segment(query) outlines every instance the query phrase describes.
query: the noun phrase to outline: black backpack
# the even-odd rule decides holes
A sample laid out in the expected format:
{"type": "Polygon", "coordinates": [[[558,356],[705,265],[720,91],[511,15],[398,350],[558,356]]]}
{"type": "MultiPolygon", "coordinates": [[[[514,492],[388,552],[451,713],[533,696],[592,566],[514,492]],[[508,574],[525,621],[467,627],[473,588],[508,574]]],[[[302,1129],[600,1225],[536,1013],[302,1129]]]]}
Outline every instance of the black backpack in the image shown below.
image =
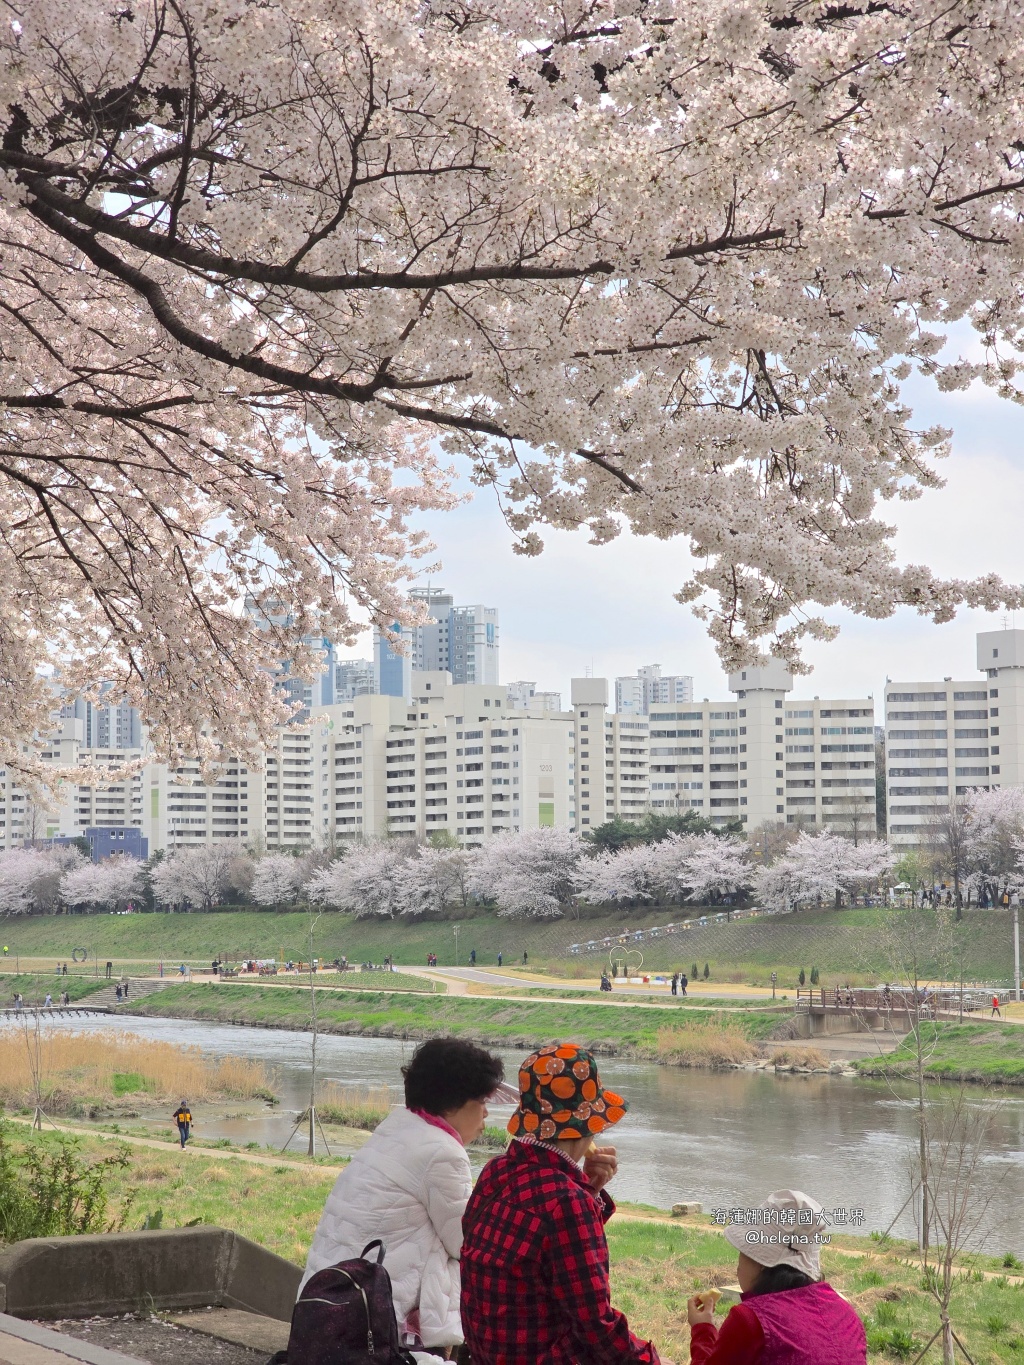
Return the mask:
{"type": "Polygon", "coordinates": [[[287,1350],[272,1357],[268,1365],[415,1365],[412,1355],[402,1347],[394,1307],[390,1277],[382,1265],[385,1249],[379,1238],[365,1246],[359,1258],[328,1267],[314,1274],[303,1287],[293,1310],[287,1350]],[[367,1254],[377,1248],[376,1261],[367,1260],[367,1254]]]}

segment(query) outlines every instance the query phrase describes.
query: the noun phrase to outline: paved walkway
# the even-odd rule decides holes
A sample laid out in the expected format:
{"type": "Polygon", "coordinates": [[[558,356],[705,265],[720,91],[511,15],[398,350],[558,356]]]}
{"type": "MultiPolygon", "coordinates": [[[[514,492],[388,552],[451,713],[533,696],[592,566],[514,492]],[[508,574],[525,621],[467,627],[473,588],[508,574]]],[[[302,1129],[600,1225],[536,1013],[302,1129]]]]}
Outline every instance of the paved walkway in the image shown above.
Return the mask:
{"type": "Polygon", "coordinates": [[[134,1357],[130,1357],[51,1330],[32,1322],[28,1323],[0,1312],[0,1365],[68,1365],[72,1362],[85,1362],[89,1365],[145,1365],[134,1357]]]}

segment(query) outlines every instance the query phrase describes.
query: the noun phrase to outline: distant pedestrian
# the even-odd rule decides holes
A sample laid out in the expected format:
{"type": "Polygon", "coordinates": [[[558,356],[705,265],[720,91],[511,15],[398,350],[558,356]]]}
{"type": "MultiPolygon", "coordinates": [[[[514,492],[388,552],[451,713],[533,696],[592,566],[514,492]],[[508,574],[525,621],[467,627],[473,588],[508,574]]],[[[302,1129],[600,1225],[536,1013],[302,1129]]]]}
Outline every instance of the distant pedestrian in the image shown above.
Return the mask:
{"type": "Polygon", "coordinates": [[[22,1012],[24,1003],[22,995],[19,991],[14,997],[15,1005],[15,1010],[18,1012],[22,1012]]]}
{"type": "Polygon", "coordinates": [[[124,1000],[127,1001],[129,994],[129,982],[125,980],[122,987],[123,995],[124,1000]]]}
{"type": "Polygon", "coordinates": [[[55,967],[55,975],[60,976],[61,974],[61,964],[58,962],[55,967]]]}
{"type": "Polygon", "coordinates": [[[115,990],[116,997],[116,1001],[119,1005],[122,1000],[122,988],[120,983],[117,983],[115,990]]]}
{"type": "Polygon", "coordinates": [[[66,990],[62,993],[61,1002],[64,1007],[68,1007],[70,1004],[70,993],[66,990]]]}
{"type": "Polygon", "coordinates": [[[523,956],[523,967],[527,966],[528,962],[528,951],[524,949],[523,956]]]}
{"type": "Polygon", "coordinates": [[[678,995],[679,983],[680,980],[678,971],[672,975],[671,981],[671,993],[674,998],[678,995]]]}
{"type": "Polygon", "coordinates": [[[470,953],[470,965],[475,967],[476,963],[476,950],[472,949],[470,953]]]}
{"type": "Polygon", "coordinates": [[[52,1009],[53,1002],[51,993],[47,992],[44,1002],[44,1008],[48,1009],[52,1009]]]}
{"type": "Polygon", "coordinates": [[[67,978],[68,972],[68,967],[66,961],[62,967],[62,976],[67,978]]]}
{"type": "Polygon", "coordinates": [[[5,958],[9,955],[9,946],[5,944],[3,947],[3,954],[5,958]]]}
{"type": "Polygon", "coordinates": [[[996,1016],[1002,1018],[998,995],[994,995],[992,999],[992,1007],[990,1017],[996,1016]]]}
{"type": "Polygon", "coordinates": [[[186,967],[184,963],[181,963],[178,970],[180,976],[183,978],[186,976],[186,967]]]}
{"type": "Polygon", "coordinates": [[[107,980],[110,980],[112,976],[112,972],[113,964],[109,959],[106,963],[105,974],[107,980]]]}
{"type": "Polygon", "coordinates": [[[681,996],[687,997],[688,978],[685,972],[680,975],[680,979],[679,983],[681,996]]]}
{"type": "Polygon", "coordinates": [[[503,955],[501,950],[499,950],[497,956],[497,965],[501,968],[503,961],[503,955]]]}
{"type": "Polygon", "coordinates": [[[190,1130],[193,1120],[187,1101],[183,1099],[174,1114],[173,1119],[177,1126],[182,1150],[190,1137],[190,1130]]]}

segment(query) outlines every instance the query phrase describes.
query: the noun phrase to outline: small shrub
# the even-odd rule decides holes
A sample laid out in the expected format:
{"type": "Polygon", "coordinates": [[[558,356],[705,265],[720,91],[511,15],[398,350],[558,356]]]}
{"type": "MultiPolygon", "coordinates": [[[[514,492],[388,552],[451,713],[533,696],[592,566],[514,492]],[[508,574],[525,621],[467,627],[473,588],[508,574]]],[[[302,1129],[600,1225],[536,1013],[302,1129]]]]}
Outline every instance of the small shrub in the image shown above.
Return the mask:
{"type": "Polygon", "coordinates": [[[511,1137],[506,1128],[493,1125],[486,1125],[482,1133],[476,1140],[473,1145],[477,1147],[482,1147],[500,1151],[504,1151],[508,1145],[511,1137]]]}
{"type": "Polygon", "coordinates": [[[869,1234],[870,1240],[883,1247],[886,1247],[891,1244],[892,1238],[888,1232],[871,1231],[869,1234]]]}
{"type": "Polygon", "coordinates": [[[805,986],[806,980],[806,975],[804,970],[801,966],[798,977],[798,982],[801,987],[805,986]]]}
{"type": "Polygon", "coordinates": [[[710,972],[709,965],[707,962],[704,965],[703,974],[703,978],[706,982],[710,977],[710,972]]]}
{"type": "Polygon", "coordinates": [[[697,963],[693,963],[691,969],[691,980],[697,980],[699,975],[697,963]]]}
{"type": "Polygon", "coordinates": [[[878,1287],[885,1283],[884,1278],[878,1270],[874,1269],[870,1269],[860,1276],[860,1283],[863,1288],[878,1287]]]}
{"type": "Polygon", "coordinates": [[[90,1164],[80,1156],[78,1140],[61,1134],[46,1145],[35,1140],[16,1153],[12,1145],[9,1126],[0,1119],[0,1243],[10,1243],[33,1237],[63,1236],[123,1229],[134,1199],[134,1189],[124,1198],[119,1218],[107,1224],[108,1182],[111,1173],[130,1166],[130,1149],[123,1145],[107,1156],[90,1164]]]}
{"type": "Polygon", "coordinates": [[[1011,1252],[1006,1252],[1003,1258],[1002,1264],[1004,1268],[1012,1270],[1020,1270],[1024,1269],[1024,1263],[1015,1255],[1011,1252]]]}
{"type": "Polygon", "coordinates": [[[817,986],[820,980],[818,967],[812,966],[810,977],[810,984],[813,986],[817,986]]]}
{"type": "Polygon", "coordinates": [[[913,1334],[904,1328],[894,1328],[889,1334],[888,1350],[899,1359],[903,1360],[911,1358],[915,1351],[915,1346],[913,1334]]]}
{"type": "Polygon", "coordinates": [[[998,1336],[1005,1332],[1010,1325],[1007,1319],[998,1314],[992,1314],[984,1319],[984,1325],[987,1332],[993,1336],[998,1336]]]}
{"type": "Polygon", "coordinates": [[[896,1305],[888,1301],[882,1300],[876,1306],[874,1310],[874,1316],[875,1320],[880,1326],[889,1327],[894,1326],[897,1321],[897,1310],[896,1305]]]}

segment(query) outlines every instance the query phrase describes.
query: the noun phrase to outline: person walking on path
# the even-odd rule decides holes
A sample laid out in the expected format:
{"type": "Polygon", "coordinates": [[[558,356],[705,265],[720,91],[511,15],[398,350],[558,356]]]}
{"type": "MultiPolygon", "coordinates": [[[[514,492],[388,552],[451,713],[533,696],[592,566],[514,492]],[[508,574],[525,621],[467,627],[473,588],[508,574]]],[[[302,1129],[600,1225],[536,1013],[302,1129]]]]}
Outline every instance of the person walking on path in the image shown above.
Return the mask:
{"type": "Polygon", "coordinates": [[[185,1147],[190,1135],[190,1130],[193,1120],[187,1101],[183,1099],[174,1114],[173,1119],[177,1126],[182,1150],[185,1147]]]}
{"type": "Polygon", "coordinates": [[[1002,1018],[998,995],[993,995],[992,1002],[992,1007],[990,1017],[998,1017],[1002,1018]]]}
{"type": "Polygon", "coordinates": [[[129,982],[126,978],[122,984],[123,997],[126,1002],[129,995],[129,982]]]}
{"type": "Polygon", "coordinates": [[[110,980],[112,977],[112,973],[113,963],[109,959],[106,963],[105,974],[107,980],[110,980]]]}
{"type": "Polygon", "coordinates": [[[671,981],[671,993],[674,998],[678,995],[679,981],[679,973],[677,972],[673,974],[671,981]]]}
{"type": "Polygon", "coordinates": [[[16,1012],[22,1012],[24,1004],[22,994],[17,992],[14,998],[16,1012]]]}
{"type": "Polygon", "coordinates": [[[528,951],[524,949],[523,956],[523,965],[525,968],[528,964],[528,951]]]}
{"type": "Polygon", "coordinates": [[[476,952],[475,948],[470,951],[470,965],[475,968],[476,962],[476,952]]]}
{"type": "Polygon", "coordinates": [[[120,1004],[122,1000],[122,988],[120,983],[117,983],[115,990],[116,1000],[117,1003],[120,1004]]]}
{"type": "Polygon", "coordinates": [[[501,968],[503,961],[503,955],[501,950],[499,950],[497,956],[497,965],[501,968]]]}
{"type": "Polygon", "coordinates": [[[66,962],[64,962],[62,968],[62,973],[61,973],[63,977],[67,977],[68,973],[68,967],[66,962]]]}
{"type": "Polygon", "coordinates": [[[44,1008],[48,1009],[52,1009],[53,1002],[51,993],[47,992],[45,997],[44,1004],[44,1008]]]}
{"type": "Polygon", "coordinates": [[[684,971],[680,975],[680,979],[679,983],[680,987],[680,993],[682,997],[687,997],[688,978],[684,971]]]}

